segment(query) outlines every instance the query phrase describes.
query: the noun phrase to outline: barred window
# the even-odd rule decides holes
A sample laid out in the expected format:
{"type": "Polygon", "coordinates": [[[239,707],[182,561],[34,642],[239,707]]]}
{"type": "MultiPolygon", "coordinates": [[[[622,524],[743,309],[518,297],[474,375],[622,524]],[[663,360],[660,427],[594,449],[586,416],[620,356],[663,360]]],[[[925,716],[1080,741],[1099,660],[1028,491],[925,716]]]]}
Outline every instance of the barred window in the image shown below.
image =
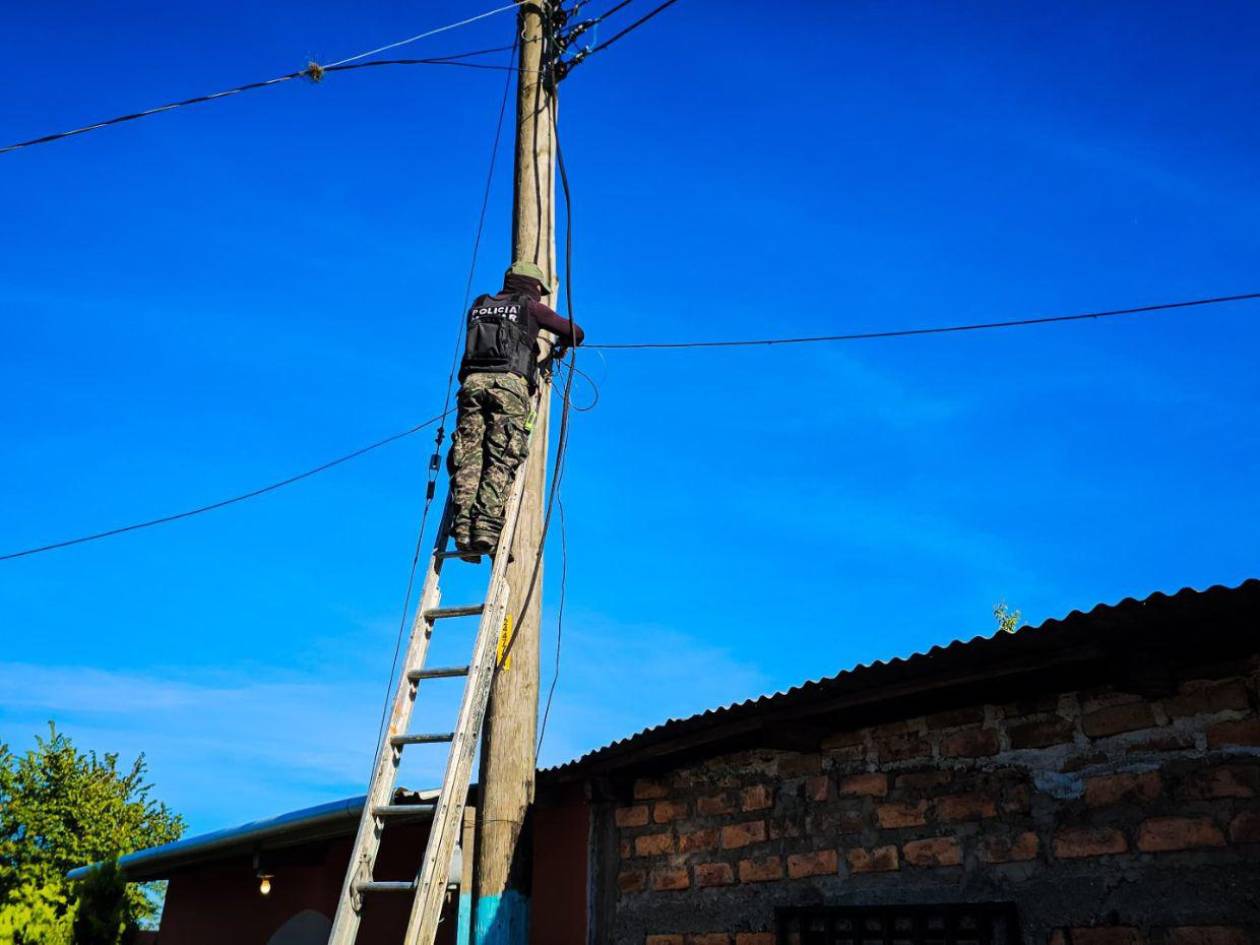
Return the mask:
{"type": "Polygon", "coordinates": [[[778,942],[782,945],[1019,945],[1020,939],[1014,906],[1010,904],[946,904],[933,906],[829,907],[789,908],[778,911],[778,942]]]}

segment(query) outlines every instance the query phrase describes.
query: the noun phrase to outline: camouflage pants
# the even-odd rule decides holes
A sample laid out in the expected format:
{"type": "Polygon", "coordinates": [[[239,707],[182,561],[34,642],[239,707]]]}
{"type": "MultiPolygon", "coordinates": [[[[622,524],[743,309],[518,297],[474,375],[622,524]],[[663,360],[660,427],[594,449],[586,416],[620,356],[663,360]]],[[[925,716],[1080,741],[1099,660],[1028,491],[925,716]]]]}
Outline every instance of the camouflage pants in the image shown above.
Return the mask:
{"type": "Polygon", "coordinates": [[[473,373],[465,378],[458,396],[458,417],[448,458],[454,514],[452,532],[459,547],[466,547],[472,539],[497,544],[504,521],[505,508],[517,470],[526,457],[528,448],[531,402],[528,382],[518,375],[502,373],[473,373]]]}

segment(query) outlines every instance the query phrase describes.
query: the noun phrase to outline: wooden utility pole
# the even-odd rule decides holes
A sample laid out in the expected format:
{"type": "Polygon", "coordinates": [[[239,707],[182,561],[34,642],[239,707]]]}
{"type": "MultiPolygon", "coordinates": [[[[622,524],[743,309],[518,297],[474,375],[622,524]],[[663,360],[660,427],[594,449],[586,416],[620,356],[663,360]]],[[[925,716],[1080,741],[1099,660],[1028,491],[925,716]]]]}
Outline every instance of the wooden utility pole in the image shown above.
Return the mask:
{"type": "MultiPolygon", "coordinates": [[[[475,945],[526,945],[528,933],[528,850],[522,840],[528,809],[533,799],[539,682],[539,639],[542,590],[541,548],[547,465],[550,379],[539,375],[540,399],[524,474],[526,479],[507,577],[511,590],[512,631],[509,667],[500,666],[493,683],[482,738],[473,939],[475,945]]],[[[537,263],[554,292],[557,284],[554,221],[554,99],[541,71],[544,53],[544,0],[523,5],[519,14],[520,54],[518,80],[512,259],[537,263]]]]}

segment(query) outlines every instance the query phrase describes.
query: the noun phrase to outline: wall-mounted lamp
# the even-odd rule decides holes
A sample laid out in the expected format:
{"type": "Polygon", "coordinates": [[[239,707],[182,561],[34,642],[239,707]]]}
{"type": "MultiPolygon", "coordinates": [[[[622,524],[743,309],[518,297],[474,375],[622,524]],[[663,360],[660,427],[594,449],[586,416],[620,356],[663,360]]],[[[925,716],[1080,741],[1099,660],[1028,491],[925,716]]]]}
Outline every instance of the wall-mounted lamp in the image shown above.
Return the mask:
{"type": "Polygon", "coordinates": [[[264,896],[268,896],[272,888],[272,881],[274,874],[265,872],[263,866],[260,853],[255,853],[253,857],[253,866],[256,876],[259,881],[259,893],[264,896]]]}

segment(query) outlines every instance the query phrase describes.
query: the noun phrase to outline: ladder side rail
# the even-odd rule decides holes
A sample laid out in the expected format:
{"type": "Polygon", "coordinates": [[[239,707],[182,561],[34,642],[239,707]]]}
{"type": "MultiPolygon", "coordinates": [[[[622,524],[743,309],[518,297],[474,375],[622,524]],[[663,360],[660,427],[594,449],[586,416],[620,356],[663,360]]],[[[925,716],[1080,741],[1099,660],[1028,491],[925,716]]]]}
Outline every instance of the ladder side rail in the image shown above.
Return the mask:
{"type": "Polygon", "coordinates": [[[417,880],[417,889],[404,941],[405,945],[432,945],[440,919],[456,832],[462,822],[471,776],[472,765],[485,716],[492,681],[496,668],[498,638],[509,611],[511,597],[506,575],[524,491],[526,466],[521,464],[505,514],[505,520],[487,589],[487,606],[483,612],[474,649],[474,658],[466,683],[456,730],[456,741],[450,749],[442,786],[417,880]]]}
{"type": "Polygon", "coordinates": [[[498,632],[508,611],[509,586],[505,580],[501,586],[499,602],[491,609],[494,622],[489,622],[479,637],[475,657],[476,668],[470,676],[460,716],[460,728],[451,750],[440,797],[434,813],[421,867],[417,877],[415,897],[404,942],[410,945],[432,945],[440,922],[456,838],[461,825],[470,785],[472,768],[485,715],[495,668],[498,632]]]}
{"type": "Polygon", "coordinates": [[[441,591],[439,579],[443,561],[436,553],[444,549],[453,512],[453,503],[448,495],[435,541],[434,554],[430,556],[422,591],[413,621],[394,696],[389,725],[382,734],[376,761],[340,896],[328,945],[354,945],[361,920],[362,897],[355,888],[358,883],[372,880],[384,825],[374,813],[374,808],[388,805],[392,799],[402,750],[389,742],[392,735],[407,730],[421,681],[408,678],[411,671],[423,668],[433,627],[422,617],[426,610],[436,608],[440,603],[441,591]]]}

